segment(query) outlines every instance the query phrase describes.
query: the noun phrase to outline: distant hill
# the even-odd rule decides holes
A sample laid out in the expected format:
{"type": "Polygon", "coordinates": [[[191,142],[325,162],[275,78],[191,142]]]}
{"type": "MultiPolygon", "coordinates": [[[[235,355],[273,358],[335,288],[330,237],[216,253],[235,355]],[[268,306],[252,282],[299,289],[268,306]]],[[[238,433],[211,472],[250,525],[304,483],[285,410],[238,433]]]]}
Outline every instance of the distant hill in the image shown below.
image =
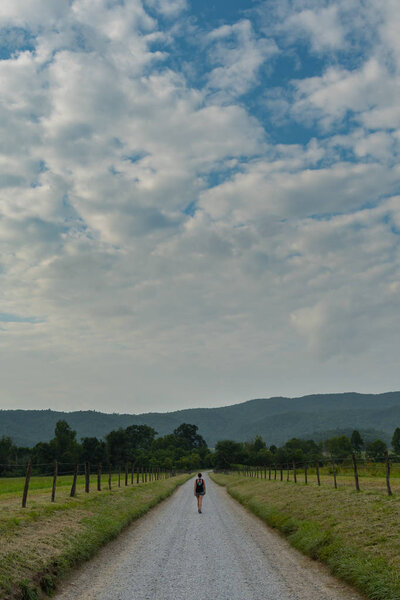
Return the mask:
{"type": "Polygon", "coordinates": [[[292,437],[321,439],[330,435],[351,432],[355,427],[366,434],[367,440],[380,436],[389,441],[396,427],[400,427],[400,391],[380,394],[365,394],[351,393],[310,395],[297,398],[274,397],[267,399],[256,399],[230,406],[215,408],[186,409],[167,413],[123,414],[109,414],[93,411],[59,412],[48,410],[0,410],[0,436],[9,435],[17,445],[31,446],[40,441],[52,439],[56,422],[64,418],[80,437],[91,436],[102,437],[112,430],[132,424],[146,424],[155,428],[159,435],[165,435],[184,422],[197,424],[200,433],[212,448],[220,439],[248,440],[260,433],[268,445],[281,444],[292,437]]]}

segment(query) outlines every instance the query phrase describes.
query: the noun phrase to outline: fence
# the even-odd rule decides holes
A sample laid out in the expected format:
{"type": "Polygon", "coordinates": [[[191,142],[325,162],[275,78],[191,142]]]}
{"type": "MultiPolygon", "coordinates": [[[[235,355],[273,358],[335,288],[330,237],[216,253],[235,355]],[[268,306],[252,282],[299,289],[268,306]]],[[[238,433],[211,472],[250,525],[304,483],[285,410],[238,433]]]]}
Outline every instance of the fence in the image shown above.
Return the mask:
{"type": "MultiPolygon", "coordinates": [[[[166,479],[174,476],[179,473],[171,469],[164,469],[157,466],[146,466],[132,462],[116,466],[98,464],[93,465],[89,462],[81,463],[63,463],[56,461],[50,463],[34,465],[30,459],[26,465],[13,465],[19,476],[22,467],[25,471],[25,476],[22,494],[22,508],[26,507],[31,480],[35,477],[51,477],[50,496],[51,503],[56,501],[57,483],[66,476],[72,477],[69,495],[72,499],[77,494],[78,480],[79,475],[84,476],[84,492],[89,494],[93,483],[93,474],[95,478],[95,488],[99,493],[104,489],[110,490],[114,487],[126,487],[166,479]],[[32,475],[34,469],[41,473],[32,475]]],[[[6,466],[11,469],[10,465],[6,466]]],[[[7,479],[11,479],[8,475],[7,479]]]]}
{"type": "Polygon", "coordinates": [[[226,473],[235,473],[241,476],[272,481],[291,481],[296,484],[302,482],[306,485],[314,483],[318,486],[329,484],[337,489],[339,485],[338,480],[340,476],[340,486],[352,485],[358,493],[364,487],[369,489],[373,486],[376,490],[382,487],[390,497],[394,494],[393,487],[400,492],[400,462],[398,458],[391,458],[387,452],[383,462],[373,461],[362,459],[353,454],[350,460],[321,459],[300,463],[295,461],[285,462],[279,462],[261,466],[243,466],[232,467],[228,470],[222,470],[226,473]],[[393,480],[393,468],[395,468],[395,477],[393,480]]]}

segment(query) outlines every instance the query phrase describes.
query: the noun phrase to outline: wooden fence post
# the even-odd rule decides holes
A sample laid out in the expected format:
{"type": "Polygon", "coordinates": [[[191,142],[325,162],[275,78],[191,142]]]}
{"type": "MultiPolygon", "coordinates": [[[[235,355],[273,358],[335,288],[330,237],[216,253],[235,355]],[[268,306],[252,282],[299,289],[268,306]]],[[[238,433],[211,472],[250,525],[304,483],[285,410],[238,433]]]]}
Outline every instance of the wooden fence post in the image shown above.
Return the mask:
{"type": "Polygon", "coordinates": [[[319,487],[321,484],[320,477],[319,466],[319,462],[317,459],[315,462],[316,469],[317,481],[319,487]]]}
{"type": "Polygon", "coordinates": [[[131,485],[135,484],[134,483],[134,470],[135,462],[132,461],[131,472],[131,485]]]}
{"type": "Polygon", "coordinates": [[[269,480],[271,480],[271,463],[269,466],[269,480]]]}
{"type": "Polygon", "coordinates": [[[22,504],[22,508],[26,508],[26,504],[28,492],[32,469],[32,459],[29,459],[27,466],[25,483],[23,493],[22,504]]]}
{"type": "Polygon", "coordinates": [[[118,465],[118,487],[121,487],[121,467],[122,466],[118,465]]]}
{"type": "Polygon", "coordinates": [[[305,463],[304,468],[305,484],[306,486],[308,483],[308,476],[307,478],[308,465],[309,464],[305,463]]]}
{"type": "Polygon", "coordinates": [[[337,483],[336,474],[335,463],[336,462],[332,461],[333,474],[334,482],[334,486],[336,490],[337,488],[337,483]]]}
{"type": "Polygon", "coordinates": [[[128,465],[126,462],[125,467],[125,486],[128,486],[128,465]]]}
{"type": "Polygon", "coordinates": [[[52,486],[51,502],[55,502],[56,486],[58,470],[58,464],[56,459],[54,462],[53,485],[52,486]]]}
{"type": "Polygon", "coordinates": [[[281,463],[280,466],[280,481],[283,481],[283,467],[281,463]]]}
{"type": "Polygon", "coordinates": [[[97,475],[97,490],[100,491],[101,491],[101,483],[102,467],[101,463],[98,464],[97,475]]]}
{"type": "Polygon", "coordinates": [[[388,495],[391,496],[392,494],[392,492],[390,484],[390,468],[389,455],[387,450],[385,453],[386,477],[386,482],[388,495]]]}
{"type": "Polygon", "coordinates": [[[136,472],[137,477],[136,480],[137,486],[139,483],[139,477],[140,469],[141,468],[137,467],[136,472]]]}
{"type": "Polygon", "coordinates": [[[112,487],[112,467],[110,463],[109,467],[108,482],[108,487],[110,491],[112,487]]]}
{"type": "Polygon", "coordinates": [[[294,482],[297,483],[297,479],[296,466],[295,461],[293,461],[293,474],[294,482]]]}
{"type": "Polygon", "coordinates": [[[90,489],[90,464],[89,462],[85,462],[85,492],[88,493],[89,493],[90,489]]]}
{"type": "Polygon", "coordinates": [[[354,474],[355,482],[355,486],[357,491],[360,491],[359,480],[357,466],[356,457],[354,453],[352,453],[352,458],[354,474]]]}
{"type": "Polygon", "coordinates": [[[79,465],[80,464],[76,463],[74,472],[73,476],[73,480],[70,493],[70,497],[75,497],[76,493],[77,477],[78,475],[79,465]]]}

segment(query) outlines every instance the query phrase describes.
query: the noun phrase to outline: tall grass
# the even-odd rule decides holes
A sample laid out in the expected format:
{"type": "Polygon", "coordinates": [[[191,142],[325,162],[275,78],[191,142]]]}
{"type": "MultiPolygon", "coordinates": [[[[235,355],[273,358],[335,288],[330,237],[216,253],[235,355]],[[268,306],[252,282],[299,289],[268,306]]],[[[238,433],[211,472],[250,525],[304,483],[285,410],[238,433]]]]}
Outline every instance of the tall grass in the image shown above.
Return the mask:
{"type": "Polygon", "coordinates": [[[327,564],[333,573],[356,588],[372,600],[400,600],[400,545],[398,531],[400,520],[400,497],[387,497],[378,491],[357,492],[346,487],[339,489],[265,480],[256,480],[232,475],[212,474],[212,479],[221,485],[225,485],[231,495],[269,525],[277,529],[286,536],[291,544],[304,553],[327,564]]]}
{"type": "Polygon", "coordinates": [[[61,489],[55,504],[48,501],[48,488],[37,489],[36,494],[31,499],[27,509],[20,508],[20,496],[12,496],[9,488],[0,501],[0,600],[37,600],[46,594],[52,595],[59,579],[67,574],[74,567],[94,555],[100,547],[118,535],[124,527],[171,494],[176,488],[187,480],[192,475],[182,475],[164,480],[154,481],[150,483],[118,488],[114,486],[112,490],[94,491],[87,495],[80,489],[76,498],[68,498],[69,487],[65,488],[65,495],[61,489]]]}

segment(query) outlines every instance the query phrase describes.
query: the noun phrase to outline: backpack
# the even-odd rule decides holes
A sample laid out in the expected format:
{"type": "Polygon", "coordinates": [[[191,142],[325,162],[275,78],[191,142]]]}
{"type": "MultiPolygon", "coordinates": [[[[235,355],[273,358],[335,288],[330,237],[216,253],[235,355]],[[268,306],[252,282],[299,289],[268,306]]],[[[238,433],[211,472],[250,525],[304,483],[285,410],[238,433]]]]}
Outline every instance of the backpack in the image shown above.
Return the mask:
{"type": "Polygon", "coordinates": [[[196,493],[200,493],[204,491],[204,484],[203,479],[197,479],[196,482],[196,493]]]}

